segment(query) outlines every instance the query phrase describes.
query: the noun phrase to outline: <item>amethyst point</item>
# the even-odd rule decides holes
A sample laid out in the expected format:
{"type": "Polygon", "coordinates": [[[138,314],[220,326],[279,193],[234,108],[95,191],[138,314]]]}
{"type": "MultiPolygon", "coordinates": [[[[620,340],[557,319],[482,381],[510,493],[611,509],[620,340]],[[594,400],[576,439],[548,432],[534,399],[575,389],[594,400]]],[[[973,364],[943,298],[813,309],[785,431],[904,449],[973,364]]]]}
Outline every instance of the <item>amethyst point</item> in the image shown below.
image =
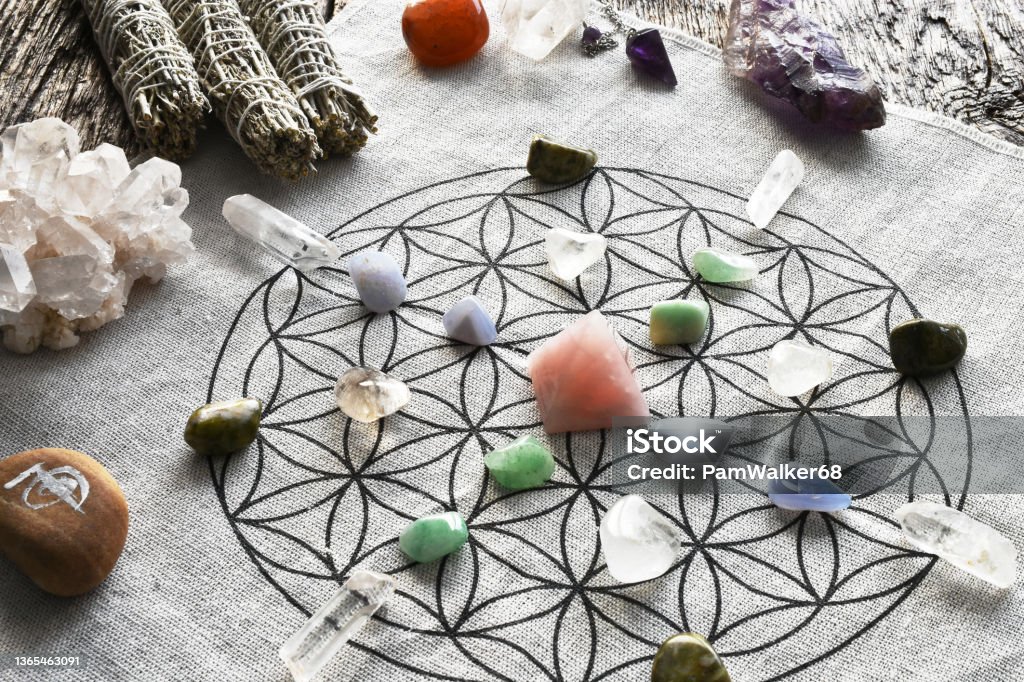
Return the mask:
{"type": "Polygon", "coordinates": [[[850,64],[834,36],[813,19],[796,12],[793,0],[733,0],[730,11],[729,26],[723,58],[731,73],[754,82],[768,94],[790,102],[809,120],[848,130],[862,130],[880,127],[885,124],[885,112],[880,89],[866,72],[850,64]]]}
{"type": "Polygon", "coordinates": [[[657,29],[649,28],[630,34],[626,41],[626,54],[634,69],[659,80],[672,87],[677,86],[677,79],[660,33],[657,29]]]}

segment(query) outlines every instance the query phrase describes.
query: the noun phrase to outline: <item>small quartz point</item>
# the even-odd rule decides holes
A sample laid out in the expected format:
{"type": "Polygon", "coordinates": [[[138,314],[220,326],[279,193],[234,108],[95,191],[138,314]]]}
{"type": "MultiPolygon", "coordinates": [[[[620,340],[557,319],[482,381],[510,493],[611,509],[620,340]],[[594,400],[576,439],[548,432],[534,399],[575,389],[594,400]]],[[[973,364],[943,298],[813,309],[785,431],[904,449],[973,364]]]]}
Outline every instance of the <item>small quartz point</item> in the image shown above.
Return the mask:
{"type": "Polygon", "coordinates": [[[543,60],[553,49],[582,24],[590,5],[590,0],[504,0],[501,10],[501,19],[507,33],[511,48],[518,53],[538,61],[543,60]]]}
{"type": "Polygon", "coordinates": [[[340,250],[336,245],[285,213],[249,194],[230,196],[223,205],[223,216],[236,232],[266,249],[276,260],[305,272],[332,265],[340,258],[340,250]]]}
{"type": "Polygon", "coordinates": [[[371,423],[396,412],[405,406],[411,400],[411,393],[407,385],[395,378],[378,370],[365,367],[358,367],[345,371],[338,380],[335,389],[335,399],[341,411],[354,420],[365,423],[371,423]]]}
{"type": "Polygon", "coordinates": [[[834,36],[816,21],[797,12],[794,0],[732,0],[723,58],[730,73],[753,82],[770,95],[793,104],[808,120],[847,130],[864,130],[882,126],[885,122],[885,111],[880,90],[867,73],[849,63],[834,36]]]}
{"type": "Polygon", "coordinates": [[[1017,550],[1011,541],[993,528],[972,518],[965,513],[944,505],[925,501],[918,501],[903,505],[895,513],[895,518],[900,524],[906,538],[911,545],[924,552],[935,554],[959,568],[1000,588],[1008,588],[1015,583],[1017,571],[1017,550]]]}
{"type": "Polygon", "coordinates": [[[767,378],[770,388],[779,395],[790,397],[799,396],[831,378],[833,370],[831,357],[827,350],[794,340],[784,340],[777,343],[770,351],[767,370],[767,378]]]}
{"type": "Polygon", "coordinates": [[[306,682],[313,679],[317,674],[353,636],[357,635],[377,610],[389,600],[396,588],[396,582],[391,576],[368,571],[355,571],[331,599],[313,614],[309,619],[280,649],[280,656],[297,682],[306,682]]]}
{"type": "Polygon", "coordinates": [[[633,583],[653,579],[665,573],[674,562],[680,545],[675,528],[669,519],[655,509],[638,495],[632,494],[620,498],[607,512],[600,522],[600,539],[608,570],[613,578],[624,583],[633,583]]]}
{"type": "Polygon", "coordinates": [[[752,223],[759,229],[765,229],[804,177],[804,163],[790,150],[782,150],[776,157],[746,204],[746,211],[752,223]]]}
{"type": "Polygon", "coordinates": [[[36,287],[28,264],[22,252],[16,247],[0,244],[0,310],[15,313],[19,313],[27,307],[37,295],[36,287]]]}
{"type": "Polygon", "coordinates": [[[596,233],[581,233],[561,228],[551,228],[545,236],[545,248],[550,268],[555,275],[563,280],[570,281],[575,279],[586,269],[603,258],[607,248],[607,241],[604,236],[596,233]]]}

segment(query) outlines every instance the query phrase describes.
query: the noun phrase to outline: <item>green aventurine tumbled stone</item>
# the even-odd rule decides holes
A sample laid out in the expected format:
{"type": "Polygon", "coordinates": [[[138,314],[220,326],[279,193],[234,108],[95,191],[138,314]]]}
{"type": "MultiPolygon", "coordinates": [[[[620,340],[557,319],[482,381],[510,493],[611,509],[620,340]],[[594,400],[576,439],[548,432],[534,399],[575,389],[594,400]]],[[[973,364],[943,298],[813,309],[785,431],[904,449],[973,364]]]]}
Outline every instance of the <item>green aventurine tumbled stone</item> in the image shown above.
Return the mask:
{"type": "Polygon", "coordinates": [[[261,421],[262,403],[256,399],[243,398],[241,399],[215,402],[200,407],[192,413],[186,425],[184,439],[197,453],[204,455],[215,455],[228,454],[244,449],[256,438],[261,421]]]}
{"type": "Polygon", "coordinates": [[[515,490],[538,487],[544,484],[553,474],[555,467],[554,459],[550,452],[534,437],[527,435],[519,438],[507,445],[488,453],[484,460],[485,465],[498,483],[506,488],[515,490]]]}
{"type": "Polygon", "coordinates": [[[467,542],[469,534],[465,521],[458,512],[445,512],[420,518],[406,527],[399,537],[399,546],[404,553],[416,562],[425,563],[437,560],[459,549],[467,542]]]}
{"type": "Polygon", "coordinates": [[[694,266],[697,271],[706,281],[714,283],[722,283],[747,281],[755,278],[759,271],[756,261],[748,256],[737,253],[711,247],[695,250],[691,257],[694,266]]]}
{"type": "Polygon", "coordinates": [[[662,644],[654,658],[651,676],[651,682],[731,682],[730,677],[718,656],[703,636],[693,633],[681,633],[668,639],[662,644]]]}
{"type": "Polygon", "coordinates": [[[681,300],[657,302],[650,310],[650,335],[652,343],[658,345],[681,344],[693,343],[700,340],[706,329],[710,310],[708,304],[703,301],[681,300]]]}
{"type": "Polygon", "coordinates": [[[547,183],[559,184],[572,182],[585,176],[596,164],[597,156],[594,151],[563,144],[542,135],[535,135],[532,141],[527,162],[527,170],[533,176],[547,183]]]}
{"type": "Polygon", "coordinates": [[[954,367],[964,357],[967,346],[967,337],[965,331],[957,325],[940,323],[925,319],[914,319],[902,323],[893,328],[889,336],[890,354],[894,365],[898,371],[906,375],[919,376],[934,374],[954,367]]]}

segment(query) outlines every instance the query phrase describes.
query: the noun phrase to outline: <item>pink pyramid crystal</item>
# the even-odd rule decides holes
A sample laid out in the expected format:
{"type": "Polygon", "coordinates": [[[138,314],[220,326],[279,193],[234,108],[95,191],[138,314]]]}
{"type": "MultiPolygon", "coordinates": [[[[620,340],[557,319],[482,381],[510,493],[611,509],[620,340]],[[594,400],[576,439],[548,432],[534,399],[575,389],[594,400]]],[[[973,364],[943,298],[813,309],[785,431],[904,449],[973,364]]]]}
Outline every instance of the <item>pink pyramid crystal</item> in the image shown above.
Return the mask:
{"type": "Polygon", "coordinates": [[[557,433],[611,428],[614,416],[649,416],[649,411],[628,359],[628,353],[619,347],[617,335],[600,311],[592,311],[537,348],[528,358],[527,362],[546,433],[557,433]]]}

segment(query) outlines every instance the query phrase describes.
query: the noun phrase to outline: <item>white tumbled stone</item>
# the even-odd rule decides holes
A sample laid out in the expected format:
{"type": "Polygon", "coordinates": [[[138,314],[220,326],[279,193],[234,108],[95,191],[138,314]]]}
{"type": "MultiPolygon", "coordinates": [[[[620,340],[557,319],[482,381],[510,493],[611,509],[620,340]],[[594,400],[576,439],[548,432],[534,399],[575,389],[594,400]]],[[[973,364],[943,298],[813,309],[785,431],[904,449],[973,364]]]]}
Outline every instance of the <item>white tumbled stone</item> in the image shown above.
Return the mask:
{"type": "Polygon", "coordinates": [[[831,378],[833,371],[833,365],[831,357],[827,350],[794,340],[784,340],[777,343],[770,351],[767,369],[767,380],[771,389],[777,394],[788,397],[799,396],[831,378]]]}
{"type": "Polygon", "coordinates": [[[665,573],[674,563],[680,546],[675,527],[669,519],[655,509],[637,494],[622,496],[607,512],[600,522],[600,540],[608,571],[615,580],[625,583],[632,583],[653,579],[665,573]]]}
{"type": "Polygon", "coordinates": [[[607,247],[607,240],[603,235],[596,233],[582,233],[560,228],[551,228],[545,236],[545,249],[549,265],[553,273],[561,279],[569,281],[574,279],[590,266],[604,258],[607,247]]]}

